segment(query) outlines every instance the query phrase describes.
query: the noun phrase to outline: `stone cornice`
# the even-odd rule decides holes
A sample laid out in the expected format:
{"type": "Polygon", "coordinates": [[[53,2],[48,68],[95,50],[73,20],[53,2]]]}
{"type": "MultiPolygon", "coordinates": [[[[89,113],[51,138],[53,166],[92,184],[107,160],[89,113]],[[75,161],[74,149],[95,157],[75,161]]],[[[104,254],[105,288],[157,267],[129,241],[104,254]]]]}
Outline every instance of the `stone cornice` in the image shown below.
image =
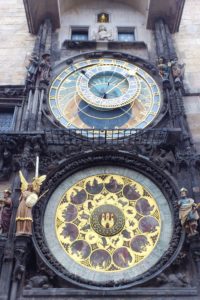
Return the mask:
{"type": "MultiPolygon", "coordinates": [[[[133,9],[137,9],[137,4],[138,6],[138,10],[145,15],[147,15],[147,29],[154,30],[154,25],[156,21],[160,18],[164,19],[168,25],[172,34],[178,31],[185,2],[185,0],[158,0],[149,0],[149,8],[145,9],[138,4],[140,2],[134,2],[133,9]],[[143,9],[143,11],[140,10],[143,9]]],[[[23,0],[29,29],[29,32],[33,34],[37,34],[40,25],[47,17],[51,20],[54,29],[59,28],[60,26],[60,12],[60,4],[59,0],[41,0],[43,1],[35,0],[23,0]]],[[[129,3],[128,0],[123,2],[129,3]]],[[[74,5],[77,3],[74,1],[74,5]]],[[[79,1],[77,1],[78,6],[79,1]]]]}
{"type": "Polygon", "coordinates": [[[51,21],[54,29],[59,28],[60,26],[60,18],[59,5],[58,0],[41,0],[43,1],[35,0],[23,0],[25,9],[29,32],[33,34],[37,34],[40,25],[45,19],[49,18],[51,21]]]}
{"type": "Polygon", "coordinates": [[[159,19],[163,19],[168,26],[170,30],[171,34],[172,33],[178,32],[181,19],[185,2],[185,0],[158,0],[150,0],[149,7],[148,17],[147,22],[147,29],[151,29],[154,30],[155,26],[155,22],[159,19]]]}

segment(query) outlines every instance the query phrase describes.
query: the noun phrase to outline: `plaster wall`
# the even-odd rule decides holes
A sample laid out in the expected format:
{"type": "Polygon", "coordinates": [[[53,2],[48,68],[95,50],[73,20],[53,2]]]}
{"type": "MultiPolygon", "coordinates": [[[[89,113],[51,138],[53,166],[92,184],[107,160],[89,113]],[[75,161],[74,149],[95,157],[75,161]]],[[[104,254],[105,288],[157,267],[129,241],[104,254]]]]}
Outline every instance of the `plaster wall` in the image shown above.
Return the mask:
{"type": "Polygon", "coordinates": [[[188,96],[184,98],[185,108],[190,129],[196,146],[200,153],[200,0],[186,0],[182,18],[180,26],[179,32],[174,35],[174,39],[177,51],[177,53],[181,63],[185,63],[185,68],[184,81],[186,92],[188,96]]]}
{"type": "Polygon", "coordinates": [[[23,0],[0,0],[0,67],[0,85],[15,85],[24,84],[26,69],[25,67],[28,63],[28,58],[33,49],[35,37],[30,35],[29,33],[24,9],[23,0]]]}

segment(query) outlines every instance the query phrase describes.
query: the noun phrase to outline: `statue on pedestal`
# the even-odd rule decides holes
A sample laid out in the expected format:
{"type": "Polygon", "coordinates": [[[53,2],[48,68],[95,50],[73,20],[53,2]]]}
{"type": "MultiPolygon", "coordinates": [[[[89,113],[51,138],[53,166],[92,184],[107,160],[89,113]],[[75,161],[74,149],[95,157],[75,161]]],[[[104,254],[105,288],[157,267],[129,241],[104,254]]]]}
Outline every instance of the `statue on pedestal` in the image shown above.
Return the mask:
{"type": "Polygon", "coordinates": [[[24,235],[28,235],[28,236],[32,235],[32,225],[33,221],[32,212],[32,207],[38,202],[39,198],[40,188],[43,182],[46,178],[46,175],[41,176],[39,177],[35,177],[32,182],[33,183],[28,183],[24,177],[21,171],[19,172],[21,183],[21,195],[19,200],[20,202],[17,210],[16,221],[16,236],[24,235]]]}
{"type": "Polygon", "coordinates": [[[183,227],[188,235],[188,237],[198,234],[197,228],[198,226],[199,215],[198,210],[198,206],[194,201],[192,198],[188,198],[187,195],[188,192],[187,189],[183,188],[181,188],[180,193],[180,198],[178,202],[179,208],[179,218],[183,227]]]}
{"type": "Polygon", "coordinates": [[[9,190],[4,190],[4,194],[3,199],[0,199],[0,234],[3,234],[8,233],[9,229],[11,216],[12,212],[12,201],[10,195],[11,197],[11,191],[9,190]]]}

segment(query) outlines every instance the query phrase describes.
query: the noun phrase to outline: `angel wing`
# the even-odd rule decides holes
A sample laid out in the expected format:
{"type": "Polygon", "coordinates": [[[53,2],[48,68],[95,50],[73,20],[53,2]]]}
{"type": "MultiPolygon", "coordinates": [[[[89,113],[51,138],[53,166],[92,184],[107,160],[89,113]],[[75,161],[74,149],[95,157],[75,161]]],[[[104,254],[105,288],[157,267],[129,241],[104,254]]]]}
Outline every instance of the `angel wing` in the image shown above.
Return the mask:
{"type": "Polygon", "coordinates": [[[23,174],[20,169],[19,173],[21,184],[21,192],[22,192],[26,191],[28,187],[28,183],[23,175],[23,174]]]}
{"type": "Polygon", "coordinates": [[[33,187],[33,190],[37,192],[38,194],[40,191],[40,187],[45,180],[46,179],[46,175],[42,175],[42,176],[34,178],[34,179],[32,183],[33,187]]]}

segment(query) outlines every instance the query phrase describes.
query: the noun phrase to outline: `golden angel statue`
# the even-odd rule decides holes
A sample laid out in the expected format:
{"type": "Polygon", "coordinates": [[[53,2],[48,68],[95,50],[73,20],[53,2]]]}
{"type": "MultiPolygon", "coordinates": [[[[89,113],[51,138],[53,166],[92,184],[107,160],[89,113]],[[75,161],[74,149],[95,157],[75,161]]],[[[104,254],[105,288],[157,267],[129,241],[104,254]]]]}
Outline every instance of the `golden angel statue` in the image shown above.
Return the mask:
{"type": "Polygon", "coordinates": [[[43,182],[46,178],[46,175],[45,175],[38,177],[33,178],[33,179],[32,183],[28,183],[24,177],[21,171],[19,171],[19,174],[21,182],[21,195],[19,200],[20,202],[17,210],[16,221],[16,234],[17,236],[22,235],[32,235],[32,224],[33,220],[32,215],[32,207],[38,202],[39,198],[40,188],[43,182]]]}

